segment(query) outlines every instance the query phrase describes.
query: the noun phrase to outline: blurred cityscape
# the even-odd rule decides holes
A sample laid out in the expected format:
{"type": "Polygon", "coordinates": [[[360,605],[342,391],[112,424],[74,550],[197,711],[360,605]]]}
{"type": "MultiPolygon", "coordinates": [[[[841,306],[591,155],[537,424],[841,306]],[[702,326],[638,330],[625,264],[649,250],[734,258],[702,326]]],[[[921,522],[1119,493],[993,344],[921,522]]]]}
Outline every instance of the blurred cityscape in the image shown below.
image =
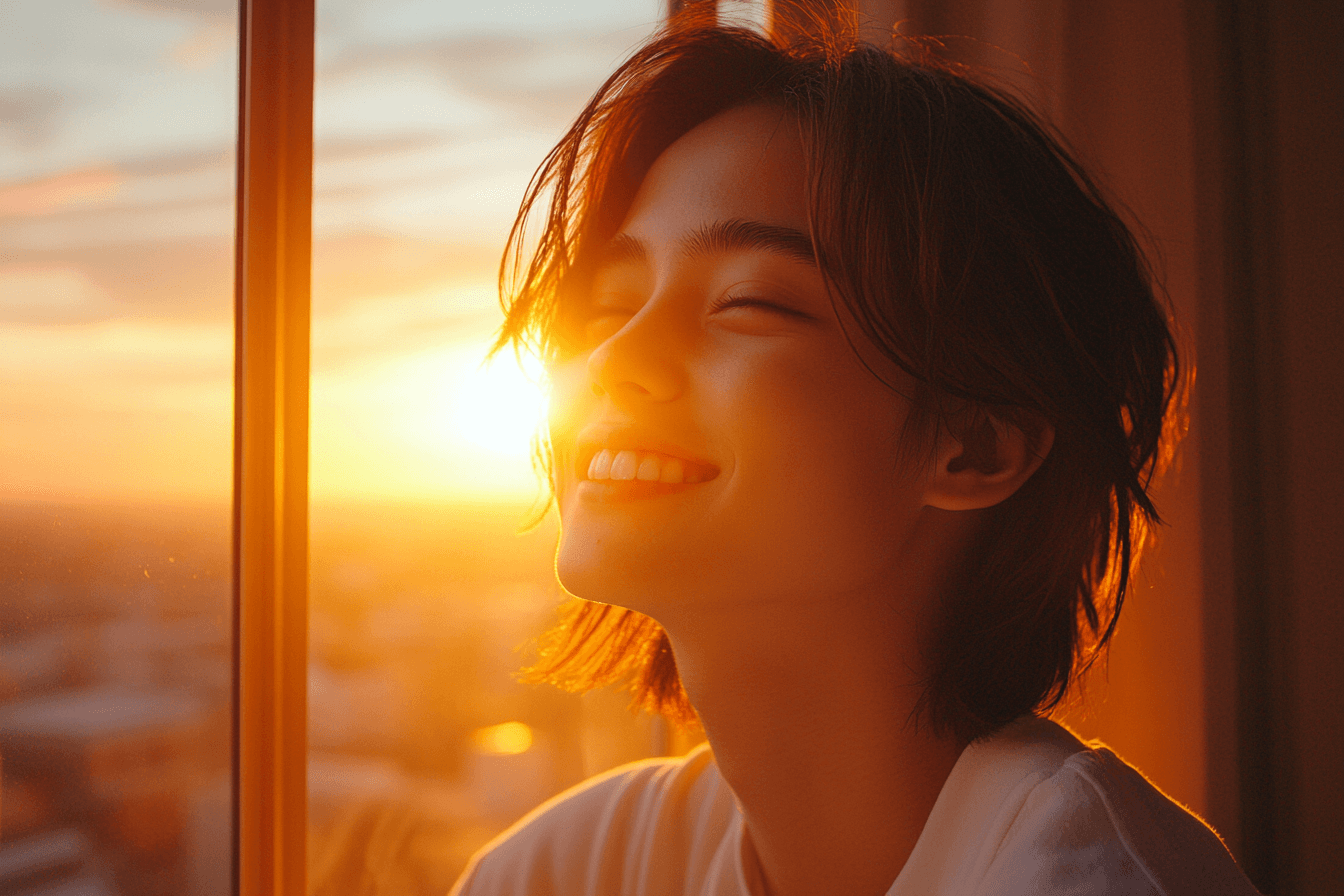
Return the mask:
{"type": "Polygon", "coordinates": [[[224,893],[229,875],[230,618],[229,517],[227,508],[170,511],[162,508],[87,508],[46,505],[10,505],[0,508],[0,818],[0,892],[96,894],[224,893]]]}
{"type": "MultiPolygon", "coordinates": [[[[445,506],[332,506],[313,509],[309,689],[310,892],[316,896],[444,893],[475,850],[539,802],[593,773],[630,760],[691,745],[647,716],[630,715],[623,693],[568,694],[515,681],[531,640],[548,624],[561,597],[552,579],[554,525],[549,519],[525,535],[516,535],[526,507],[484,504],[445,506]]],[[[0,512],[0,894],[23,894],[225,894],[230,883],[230,581],[228,508],[135,508],[11,505],[0,512]]]]}

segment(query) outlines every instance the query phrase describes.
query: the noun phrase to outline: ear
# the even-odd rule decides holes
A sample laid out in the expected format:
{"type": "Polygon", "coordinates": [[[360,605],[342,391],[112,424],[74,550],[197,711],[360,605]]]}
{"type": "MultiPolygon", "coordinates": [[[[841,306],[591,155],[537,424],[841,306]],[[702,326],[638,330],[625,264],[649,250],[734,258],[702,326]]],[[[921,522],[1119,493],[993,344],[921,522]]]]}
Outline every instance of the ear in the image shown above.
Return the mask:
{"type": "Polygon", "coordinates": [[[1053,445],[1054,428],[1042,419],[1027,432],[1022,427],[984,412],[976,412],[963,428],[959,434],[945,426],[939,427],[935,467],[932,471],[925,497],[927,506],[945,510],[973,510],[991,507],[1005,500],[1017,491],[1041,465],[1053,445]]]}

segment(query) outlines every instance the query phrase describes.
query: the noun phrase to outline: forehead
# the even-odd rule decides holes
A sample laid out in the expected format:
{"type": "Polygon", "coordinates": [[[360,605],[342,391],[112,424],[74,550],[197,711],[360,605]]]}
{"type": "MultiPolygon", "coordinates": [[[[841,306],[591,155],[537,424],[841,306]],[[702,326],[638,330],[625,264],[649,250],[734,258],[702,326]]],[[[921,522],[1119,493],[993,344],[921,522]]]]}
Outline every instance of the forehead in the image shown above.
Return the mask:
{"type": "Polygon", "coordinates": [[[752,105],[729,110],[697,126],[677,140],[657,158],[639,188],[621,231],[637,238],[653,241],[675,239],[709,222],[735,219],[807,231],[806,164],[797,119],[785,110],[763,105],[752,105]]]}

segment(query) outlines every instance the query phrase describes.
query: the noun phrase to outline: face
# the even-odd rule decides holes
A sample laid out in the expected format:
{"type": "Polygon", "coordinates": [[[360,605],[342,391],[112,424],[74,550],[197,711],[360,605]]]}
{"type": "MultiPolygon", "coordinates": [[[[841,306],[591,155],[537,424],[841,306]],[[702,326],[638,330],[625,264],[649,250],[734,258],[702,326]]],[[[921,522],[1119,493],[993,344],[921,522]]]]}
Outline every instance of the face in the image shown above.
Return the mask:
{"type": "MultiPolygon", "coordinates": [[[[901,551],[923,506],[920,475],[898,466],[898,440],[910,404],[866,368],[845,335],[862,340],[853,323],[838,317],[809,249],[803,149],[794,118],[778,110],[754,105],[724,113],[684,135],[654,163],[606,254],[581,321],[580,353],[554,366],[551,431],[562,532],[557,564],[561,583],[578,596],[635,609],[660,619],[722,605],[803,600],[882,587],[901,574],[901,551]]],[[[862,343],[858,350],[889,383],[904,383],[895,368],[862,343]]]]}

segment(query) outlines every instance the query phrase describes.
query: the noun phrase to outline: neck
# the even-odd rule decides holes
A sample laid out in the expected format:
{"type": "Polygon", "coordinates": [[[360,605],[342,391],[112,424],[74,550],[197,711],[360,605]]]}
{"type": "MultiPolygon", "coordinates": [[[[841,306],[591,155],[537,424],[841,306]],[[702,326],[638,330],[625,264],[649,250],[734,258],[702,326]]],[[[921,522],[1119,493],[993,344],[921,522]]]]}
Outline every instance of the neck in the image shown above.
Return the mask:
{"type": "Polygon", "coordinates": [[[887,593],[882,596],[840,596],[798,604],[742,607],[693,624],[669,627],[682,680],[702,719],[718,765],[742,807],[747,835],[770,896],[801,896],[825,892],[837,896],[882,896],[903,867],[963,746],[913,722],[922,676],[912,632],[920,628],[892,607],[911,606],[887,593]]]}

